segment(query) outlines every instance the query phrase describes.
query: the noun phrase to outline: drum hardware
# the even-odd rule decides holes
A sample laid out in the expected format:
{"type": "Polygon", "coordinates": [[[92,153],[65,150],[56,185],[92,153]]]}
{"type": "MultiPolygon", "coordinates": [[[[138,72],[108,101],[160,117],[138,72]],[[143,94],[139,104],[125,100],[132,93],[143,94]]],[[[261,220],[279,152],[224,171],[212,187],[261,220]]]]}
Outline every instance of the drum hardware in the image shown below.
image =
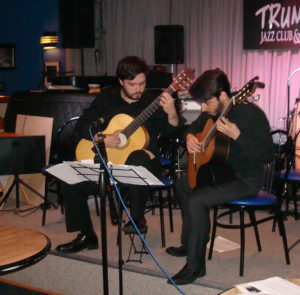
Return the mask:
{"type": "Polygon", "coordinates": [[[291,79],[296,72],[300,71],[300,68],[298,68],[296,69],[292,72],[288,78],[287,85],[288,83],[288,95],[287,110],[287,114],[286,129],[289,130],[290,128],[290,124],[289,120],[290,114],[290,83],[291,79]]]}
{"type": "MultiPolygon", "coordinates": [[[[178,137],[174,139],[175,144],[174,144],[176,152],[174,167],[175,167],[174,171],[178,180],[181,176],[181,173],[183,173],[187,171],[187,165],[182,164],[181,161],[182,157],[186,154],[186,149],[183,140],[180,138],[178,137]],[[183,148],[183,150],[180,149],[183,148]]],[[[185,163],[188,161],[185,158],[183,162],[185,163]]]]}

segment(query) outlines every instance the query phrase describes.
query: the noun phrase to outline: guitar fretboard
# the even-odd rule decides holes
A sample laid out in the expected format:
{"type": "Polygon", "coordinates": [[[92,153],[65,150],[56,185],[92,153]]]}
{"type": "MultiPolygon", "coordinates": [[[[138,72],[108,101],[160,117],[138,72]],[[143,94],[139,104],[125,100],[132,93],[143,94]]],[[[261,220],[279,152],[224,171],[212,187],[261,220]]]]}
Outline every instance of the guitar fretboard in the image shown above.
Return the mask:
{"type": "MultiPolygon", "coordinates": [[[[154,101],[133,120],[121,133],[125,135],[127,139],[128,138],[140,127],[144,124],[149,117],[160,107],[159,103],[161,98],[160,94],[154,101]]],[[[166,92],[170,94],[170,95],[174,93],[176,91],[171,85],[166,89],[163,91],[166,92]]]]}
{"type": "Polygon", "coordinates": [[[206,149],[212,139],[215,135],[217,130],[216,127],[217,122],[219,119],[220,118],[224,116],[226,118],[230,111],[234,105],[235,96],[233,97],[232,97],[227,105],[222,112],[219,117],[210,130],[204,138],[203,141],[204,150],[206,149]]]}

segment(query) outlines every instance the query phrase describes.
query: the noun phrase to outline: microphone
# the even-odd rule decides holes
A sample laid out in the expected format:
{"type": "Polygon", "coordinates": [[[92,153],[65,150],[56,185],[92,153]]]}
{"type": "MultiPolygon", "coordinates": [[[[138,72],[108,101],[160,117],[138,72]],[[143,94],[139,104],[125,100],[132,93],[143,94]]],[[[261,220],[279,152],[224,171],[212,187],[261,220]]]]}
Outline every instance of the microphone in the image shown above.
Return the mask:
{"type": "Polygon", "coordinates": [[[265,87],[265,83],[261,82],[258,81],[256,84],[258,88],[260,88],[264,89],[265,87]]]}
{"type": "Polygon", "coordinates": [[[97,120],[92,123],[92,127],[96,128],[102,126],[105,122],[104,118],[103,117],[99,117],[97,120]]]}

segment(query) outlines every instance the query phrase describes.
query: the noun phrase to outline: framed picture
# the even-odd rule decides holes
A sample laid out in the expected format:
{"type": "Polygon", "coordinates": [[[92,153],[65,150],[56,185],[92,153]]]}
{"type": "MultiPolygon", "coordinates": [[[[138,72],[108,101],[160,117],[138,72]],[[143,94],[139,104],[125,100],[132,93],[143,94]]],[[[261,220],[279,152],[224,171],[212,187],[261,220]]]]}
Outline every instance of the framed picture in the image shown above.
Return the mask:
{"type": "Polygon", "coordinates": [[[44,62],[45,70],[44,68],[45,74],[44,83],[45,87],[50,85],[52,84],[52,80],[54,77],[58,77],[60,72],[60,65],[59,61],[46,61],[44,62]]]}
{"type": "Polygon", "coordinates": [[[14,69],[15,67],[15,44],[9,43],[0,43],[0,69],[14,69]]]}

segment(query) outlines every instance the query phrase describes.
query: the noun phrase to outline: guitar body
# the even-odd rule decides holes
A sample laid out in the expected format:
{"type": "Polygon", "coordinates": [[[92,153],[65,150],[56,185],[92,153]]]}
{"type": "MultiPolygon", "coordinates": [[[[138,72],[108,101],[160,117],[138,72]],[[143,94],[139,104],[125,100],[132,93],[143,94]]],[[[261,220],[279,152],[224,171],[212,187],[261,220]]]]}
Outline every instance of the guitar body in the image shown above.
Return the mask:
{"type": "MultiPolygon", "coordinates": [[[[107,156],[107,160],[115,164],[124,164],[126,161],[130,153],[136,150],[143,149],[147,147],[149,143],[149,135],[146,129],[142,126],[137,129],[130,137],[129,139],[124,138],[124,136],[121,136],[121,144],[116,148],[106,148],[107,156]]],[[[103,132],[103,134],[112,134],[120,132],[132,122],[134,118],[126,114],[118,114],[112,118],[107,127],[103,132]]],[[[76,157],[77,161],[89,159],[94,159],[95,155],[93,149],[94,147],[93,142],[85,139],[82,139],[78,144],[76,150],[76,157]]]]}
{"type": "MultiPolygon", "coordinates": [[[[189,185],[192,189],[196,187],[197,183],[197,176],[199,168],[203,165],[211,161],[215,162],[224,163],[228,157],[229,151],[229,138],[223,134],[217,133],[211,140],[204,151],[198,153],[192,154],[188,154],[188,175],[189,185]]],[[[205,137],[212,127],[213,127],[214,123],[212,119],[208,119],[206,123],[202,132],[196,134],[197,139],[202,142],[205,137]]]]}

